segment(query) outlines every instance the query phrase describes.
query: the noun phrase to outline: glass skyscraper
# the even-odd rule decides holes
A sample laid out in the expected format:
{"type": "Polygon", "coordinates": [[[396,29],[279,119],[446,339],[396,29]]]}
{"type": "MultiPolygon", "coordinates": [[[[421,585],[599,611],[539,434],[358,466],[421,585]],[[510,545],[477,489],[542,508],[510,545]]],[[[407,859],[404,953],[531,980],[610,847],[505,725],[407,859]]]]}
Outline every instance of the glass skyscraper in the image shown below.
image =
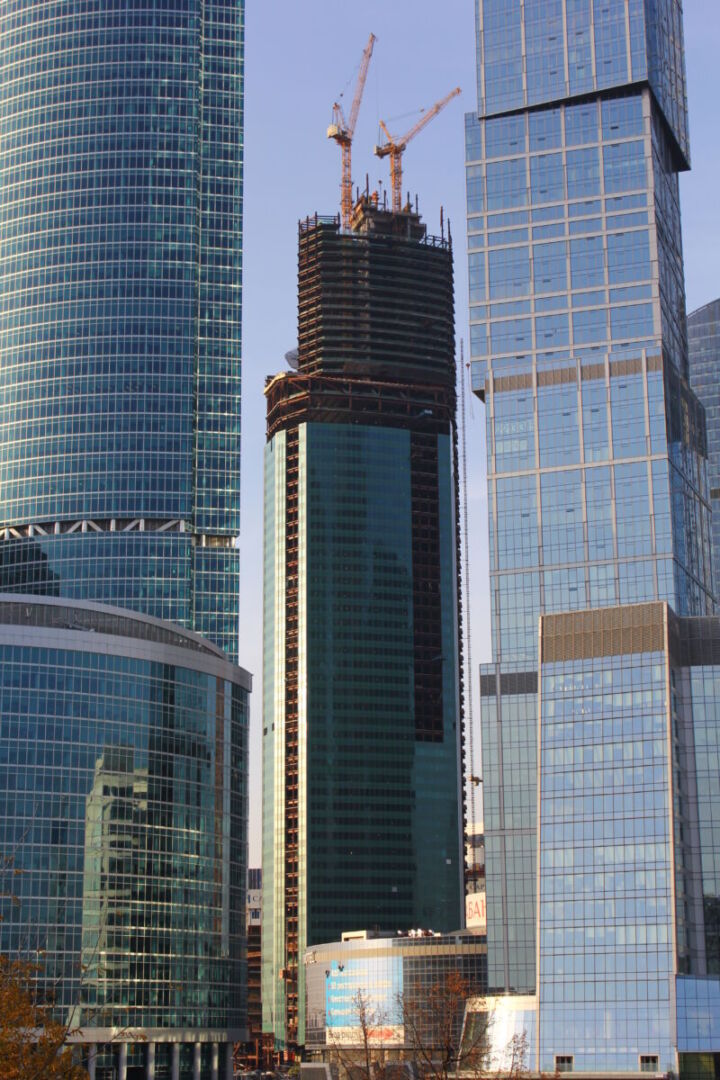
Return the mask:
{"type": "Polygon", "coordinates": [[[689,371],[690,384],[704,407],[706,418],[708,453],[708,476],[712,514],[712,553],[713,585],[716,599],[720,590],[720,298],[707,304],[692,313],[688,317],[689,371]]]}
{"type": "Polygon", "coordinates": [[[333,218],[312,218],[300,224],[298,367],[267,382],[268,432],[265,461],[264,673],[263,696],[263,907],[262,944],[264,1028],[284,1047],[305,1043],[305,949],[335,939],[348,930],[423,927],[441,931],[456,930],[462,918],[462,745],[458,624],[457,498],[452,252],[447,238],[428,236],[416,213],[384,211],[363,198],[347,231],[333,218]]]}
{"type": "Polygon", "coordinates": [[[71,1025],[92,1080],[216,1080],[232,1075],[232,1044],[246,1036],[245,906],[247,843],[247,712],[250,677],[237,666],[239,587],[240,380],[244,0],[0,0],[0,594],[0,773],[0,853],[14,857],[18,905],[5,901],[0,924],[0,952],[17,957],[31,945],[41,957],[38,990],[55,990],[56,1018],[71,1025]]]}
{"type": "Polygon", "coordinates": [[[471,1012],[493,1009],[496,1051],[513,1033],[525,1036],[532,1071],[716,1076],[720,1049],[720,985],[718,961],[718,738],[720,626],[713,609],[705,411],[690,387],[677,173],[689,167],[680,3],[666,0],[480,0],[478,12],[479,113],[467,119],[471,342],[475,391],[486,403],[488,464],[493,662],[481,670],[489,989],[493,997],[471,1006],[471,1012]]]}
{"type": "Polygon", "coordinates": [[[536,985],[538,654],[538,617],[547,613],[665,600],[679,617],[712,613],[709,508],[704,414],[689,385],[678,174],[689,167],[681,5],[675,0],[478,0],[478,112],[466,118],[471,325],[474,390],[486,402],[493,661],[481,671],[489,990],[534,992],[536,985]]]}
{"type": "Polygon", "coordinates": [[[107,602],[180,623],[237,655],[240,414],[240,311],[244,6],[241,0],[87,0],[81,6],[61,0],[4,0],[0,5],[0,169],[3,193],[0,221],[0,589],[107,602]]]}

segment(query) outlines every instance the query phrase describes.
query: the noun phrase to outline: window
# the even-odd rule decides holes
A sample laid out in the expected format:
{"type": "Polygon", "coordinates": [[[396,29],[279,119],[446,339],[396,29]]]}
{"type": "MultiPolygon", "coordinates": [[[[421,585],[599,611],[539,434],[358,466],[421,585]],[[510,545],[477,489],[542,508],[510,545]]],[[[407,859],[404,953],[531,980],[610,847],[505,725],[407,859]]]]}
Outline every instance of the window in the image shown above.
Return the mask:
{"type": "MultiPolygon", "coordinates": [[[[541,531],[543,562],[545,566],[582,562],[585,557],[582,486],[580,469],[560,472],[548,472],[541,475],[542,527],[541,531]]],[[[546,445],[553,440],[557,448],[562,439],[560,424],[565,418],[568,432],[568,460],[577,458],[577,417],[568,413],[558,416],[558,428],[549,432],[545,440],[546,445]]],[[[541,467],[549,457],[552,464],[557,464],[562,452],[552,447],[544,452],[541,440],[541,467]]]]}
{"type": "Polygon", "coordinates": [[[579,150],[570,150],[567,154],[567,171],[568,199],[576,199],[600,193],[600,161],[597,147],[579,150]]]}
{"type": "Polygon", "coordinates": [[[555,1068],[558,1073],[569,1072],[573,1072],[573,1062],[574,1060],[573,1055],[555,1055],[555,1068]]]}
{"type": "Polygon", "coordinates": [[[537,293],[557,292],[564,291],[567,287],[567,248],[565,242],[553,243],[535,244],[533,251],[533,268],[534,288],[537,293]]]}
{"type": "Polygon", "coordinates": [[[607,337],[607,317],[605,308],[578,311],[573,314],[573,333],[575,345],[586,344],[605,341],[607,337]]]}
{"type": "Polygon", "coordinates": [[[564,170],[562,154],[540,154],[530,158],[532,203],[555,202],[565,199],[564,170]]]}
{"type": "Polygon", "coordinates": [[[561,114],[559,109],[545,110],[529,114],[529,126],[530,150],[540,150],[562,146],[560,119],[561,114]]]}
{"type": "Polygon", "coordinates": [[[597,142],[599,138],[597,108],[596,102],[588,104],[575,105],[567,106],[565,110],[566,142],[568,146],[597,142]]]}
{"type": "Polygon", "coordinates": [[[608,235],[608,274],[610,284],[619,284],[630,281],[649,280],[652,275],[650,255],[649,234],[647,230],[616,233],[608,235]]]}
{"type": "Polygon", "coordinates": [[[570,259],[572,284],[573,288],[589,288],[605,284],[605,258],[603,248],[603,240],[601,236],[584,238],[570,241],[570,259]]]}
{"type": "Polygon", "coordinates": [[[466,161],[472,161],[479,160],[482,156],[482,128],[477,118],[472,115],[466,115],[465,122],[466,152],[466,161]]]}
{"type": "Polygon", "coordinates": [[[512,248],[492,250],[489,254],[490,299],[500,299],[526,295],[530,293],[530,255],[528,247],[512,247],[512,248]]]}
{"type": "MultiPolygon", "coordinates": [[[[509,472],[535,467],[534,416],[534,404],[532,392],[528,390],[518,393],[496,393],[494,400],[494,424],[496,473],[509,472]]],[[[529,492],[524,485],[512,512],[506,511],[516,518],[518,514],[523,515],[528,509],[527,499],[531,498],[534,513],[534,487],[530,487],[529,492]]],[[[529,561],[537,545],[531,539],[526,553],[529,561]]],[[[511,565],[531,565],[530,561],[511,565]]],[[[513,526],[508,520],[508,526],[514,530],[513,526]]],[[[498,493],[503,491],[499,486],[498,493]]]]}
{"type": "Polygon", "coordinates": [[[658,1055],[640,1055],[640,1072],[655,1072],[659,1071],[659,1059],[658,1055]]]}
{"type": "Polygon", "coordinates": [[[606,145],[604,149],[604,167],[605,189],[606,193],[612,193],[647,187],[646,163],[643,141],[637,141],[606,145]]]}
{"type": "Polygon", "coordinates": [[[601,103],[603,138],[607,140],[642,135],[643,131],[642,98],[636,94],[631,97],[606,99],[601,103]]]}
{"type": "Polygon", "coordinates": [[[525,150],[525,115],[519,115],[488,120],[485,125],[486,145],[486,157],[491,158],[509,156],[525,150]]]}
{"type": "Polygon", "coordinates": [[[467,168],[466,180],[467,188],[467,204],[468,214],[479,213],[484,210],[484,173],[482,167],[478,165],[472,165],[467,168]]]}
{"type": "Polygon", "coordinates": [[[491,330],[492,350],[493,354],[513,352],[521,354],[526,352],[532,348],[532,334],[531,319],[514,319],[493,323],[491,330]]]}
{"type": "Polygon", "coordinates": [[[486,181],[487,187],[487,210],[501,210],[517,206],[525,206],[527,202],[527,187],[526,164],[525,158],[516,158],[488,164],[486,181]]]}

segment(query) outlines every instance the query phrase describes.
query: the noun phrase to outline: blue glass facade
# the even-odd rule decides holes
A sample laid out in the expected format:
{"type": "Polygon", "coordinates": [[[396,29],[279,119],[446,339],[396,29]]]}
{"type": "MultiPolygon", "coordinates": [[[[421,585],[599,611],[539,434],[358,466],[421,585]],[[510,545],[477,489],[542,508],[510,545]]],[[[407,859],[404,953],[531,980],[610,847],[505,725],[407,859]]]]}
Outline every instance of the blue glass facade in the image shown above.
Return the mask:
{"type": "Polygon", "coordinates": [[[520,6],[504,0],[480,0],[477,11],[478,67],[478,111],[481,116],[493,116],[625,87],[633,83],[649,83],[681,154],[688,158],[687,106],[685,83],[681,0],[528,0],[520,6]]]}
{"type": "Polygon", "coordinates": [[[541,632],[538,912],[538,1039],[533,1049],[539,1069],[557,1068],[558,1056],[570,1057],[573,1070],[596,1073],[643,1070],[643,1059],[656,1071],[695,1075],[705,1071],[720,1046],[720,971],[718,944],[718,891],[717,756],[720,701],[720,623],[714,618],[677,618],[666,605],[657,603],[542,617],[541,632]]]}
{"type": "Polygon", "coordinates": [[[0,157],[4,193],[0,213],[0,479],[3,491],[0,548],[7,589],[43,592],[46,571],[56,595],[109,602],[180,622],[205,634],[236,657],[237,645],[240,420],[240,303],[242,168],[243,4],[238,0],[191,0],[169,5],[158,0],[88,0],[81,9],[65,0],[13,0],[2,5],[0,157]]]}
{"type": "Polygon", "coordinates": [[[175,1077],[216,1076],[218,1060],[225,1076],[232,1043],[245,1035],[245,900],[247,857],[247,753],[249,676],[227,660],[221,650],[186,632],[126,611],[68,601],[4,596],[0,605],[0,848],[13,873],[0,901],[0,954],[42,956],[39,985],[53,993],[59,1019],[76,1029],[95,1080],[138,1074],[125,1071],[139,1065],[143,1076],[175,1077]],[[192,1071],[197,1057],[203,1071],[192,1071]]]}
{"type": "MultiPolygon", "coordinates": [[[[557,1055],[572,1056],[574,1070],[585,1072],[639,1070],[639,1055],[656,1056],[660,1073],[675,1068],[675,1049],[671,1026],[673,977],[682,953],[687,961],[687,936],[682,942],[674,924],[676,890],[682,881],[681,860],[676,882],[673,834],[673,759],[669,754],[668,669],[663,641],[662,610],[657,605],[659,648],[634,653],[609,650],[610,655],[543,662],[541,679],[540,736],[538,958],[539,1036],[537,1049],[542,1068],[555,1069],[557,1055]]],[[[638,638],[652,627],[653,612],[641,605],[631,626],[638,638]]],[[[594,632],[607,641],[616,629],[604,624],[594,632]]]]}
{"type": "Polygon", "coordinates": [[[681,616],[712,612],[709,502],[704,414],[689,386],[677,172],[689,167],[680,4],[635,0],[556,0],[518,5],[507,0],[480,0],[478,10],[479,112],[466,119],[471,343],[474,389],[486,402],[493,661],[481,673],[489,989],[533,992],[536,980],[536,824],[538,616],[545,613],[666,599],[681,616]]]}
{"type": "Polygon", "coordinates": [[[708,474],[712,512],[712,526],[713,584],[716,596],[720,587],[720,300],[716,300],[688,315],[689,377],[691,385],[701,402],[705,411],[707,428],[708,474]]]}
{"type": "Polygon", "coordinates": [[[574,1071],[595,1076],[642,1073],[712,1078],[720,1046],[720,975],[718,925],[720,830],[718,823],[718,732],[720,728],[720,621],[714,617],[677,617],[665,603],[655,602],[541,616],[538,747],[537,982],[533,997],[511,996],[473,1004],[474,1011],[497,1009],[501,1021],[490,1034],[494,1053],[502,1057],[509,1034],[526,1035],[526,1066],[538,1073],[574,1071]]]}

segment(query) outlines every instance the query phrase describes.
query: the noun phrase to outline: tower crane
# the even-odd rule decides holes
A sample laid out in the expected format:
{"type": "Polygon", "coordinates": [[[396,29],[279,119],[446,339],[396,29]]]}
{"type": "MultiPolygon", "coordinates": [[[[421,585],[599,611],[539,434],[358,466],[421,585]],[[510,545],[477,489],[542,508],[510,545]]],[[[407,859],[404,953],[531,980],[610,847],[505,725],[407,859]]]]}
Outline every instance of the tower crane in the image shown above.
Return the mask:
{"type": "Polygon", "coordinates": [[[455,97],[461,93],[460,87],[456,87],[427,111],[403,137],[392,136],[382,119],[380,125],[387,141],[380,145],[375,146],[374,153],[381,158],[390,156],[390,163],[392,198],[392,208],[394,212],[400,212],[402,203],[402,156],[409,142],[455,97]]]}
{"type": "Polygon", "coordinates": [[[352,214],[352,191],[351,150],[353,137],[373,49],[376,39],[375,35],[371,33],[362,57],[355,92],[347,121],[341,105],[338,101],[333,104],[332,122],[327,131],[327,137],[335,140],[341,146],[342,162],[341,199],[341,220],[344,228],[349,228],[352,214]]]}

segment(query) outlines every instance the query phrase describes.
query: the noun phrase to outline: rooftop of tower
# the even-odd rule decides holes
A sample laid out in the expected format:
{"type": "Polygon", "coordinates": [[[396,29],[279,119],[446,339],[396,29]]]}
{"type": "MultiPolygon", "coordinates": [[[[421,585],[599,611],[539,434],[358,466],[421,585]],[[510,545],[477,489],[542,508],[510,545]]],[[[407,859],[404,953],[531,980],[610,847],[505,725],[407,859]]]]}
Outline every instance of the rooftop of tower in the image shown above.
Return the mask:
{"type": "Polygon", "coordinates": [[[299,223],[298,370],[302,373],[358,375],[415,382],[436,381],[454,386],[454,313],[452,248],[450,235],[429,236],[417,209],[408,204],[399,212],[382,207],[377,194],[365,194],[354,205],[350,229],[343,229],[339,217],[314,216],[299,223]]]}
{"type": "Polygon", "coordinates": [[[320,226],[334,228],[345,237],[394,237],[445,249],[452,249],[452,238],[449,226],[446,231],[441,217],[441,236],[429,234],[418,209],[417,197],[414,208],[409,197],[404,207],[399,211],[394,211],[381,202],[379,193],[375,191],[360,195],[353,206],[350,229],[343,229],[339,215],[325,215],[315,214],[299,221],[300,232],[320,226]]]}

